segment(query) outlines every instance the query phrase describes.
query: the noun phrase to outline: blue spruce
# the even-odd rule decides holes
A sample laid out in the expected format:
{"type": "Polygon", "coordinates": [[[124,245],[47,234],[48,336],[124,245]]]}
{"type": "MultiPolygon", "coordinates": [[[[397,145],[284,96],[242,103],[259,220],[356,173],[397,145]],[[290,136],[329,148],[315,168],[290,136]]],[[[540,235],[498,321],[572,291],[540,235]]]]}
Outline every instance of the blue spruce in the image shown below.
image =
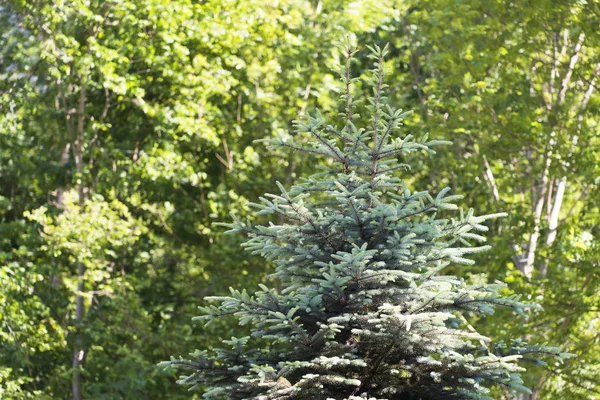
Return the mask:
{"type": "Polygon", "coordinates": [[[346,46],[340,75],[344,84],[342,126],[330,125],[319,112],[295,123],[298,134],[312,138],[308,145],[284,139],[268,140],[270,149],[286,148],[328,159],[321,171],[289,189],[278,184],[280,194],[268,194],[252,205],[260,215],[269,215],[284,223],[254,227],[235,218],[228,231],[249,236],[244,248],[277,265],[273,277],[280,281],[281,291],[263,286],[252,295],[232,288],[228,296],[206,298],[213,304],[202,308],[202,315],[196,318],[209,324],[216,318],[232,314],[251,329],[251,336],[224,341],[224,348],[192,352],[190,359],[172,359],[160,365],[189,371],[178,383],[204,389],[205,399],[258,399],[263,400],[324,399],[484,399],[495,384],[511,392],[527,391],[519,374],[524,370],[518,363],[523,360],[543,363],[538,356],[568,357],[558,348],[530,345],[515,339],[509,346],[479,334],[466,320],[473,315],[493,314],[495,307],[509,308],[520,314],[538,305],[523,304],[517,296],[504,297],[500,292],[502,284],[470,284],[463,278],[444,274],[445,267],[474,264],[470,256],[489,249],[482,234],[488,230],[485,222],[503,214],[476,216],[471,209],[465,213],[455,203],[461,198],[444,189],[434,196],[426,191],[411,192],[400,176],[411,168],[404,161],[409,153],[430,152],[443,141],[416,140],[411,134],[397,136],[406,113],[386,105],[384,76],[386,48],[369,48],[374,67],[366,83],[373,89],[367,105],[369,124],[363,128],[354,125],[361,117],[356,115],[350,68],[356,49],[346,46]]]}

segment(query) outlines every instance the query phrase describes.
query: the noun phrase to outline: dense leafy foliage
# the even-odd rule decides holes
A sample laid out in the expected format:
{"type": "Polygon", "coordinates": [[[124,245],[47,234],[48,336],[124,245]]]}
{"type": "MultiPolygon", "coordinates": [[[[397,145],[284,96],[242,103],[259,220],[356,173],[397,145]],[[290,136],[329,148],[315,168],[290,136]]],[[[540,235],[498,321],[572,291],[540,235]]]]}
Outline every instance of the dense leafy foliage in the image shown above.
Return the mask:
{"type": "MultiPolygon", "coordinates": [[[[529,310],[525,319],[499,310],[493,319],[480,318],[472,324],[486,336],[509,339],[522,335],[530,343],[562,343],[579,357],[550,367],[529,368],[523,378],[534,394],[520,397],[586,399],[598,395],[600,356],[598,329],[598,159],[598,5],[594,2],[536,2],[420,0],[278,0],[238,1],[146,0],[9,0],[0,4],[0,398],[72,398],[74,380],[79,375],[80,398],[194,398],[155,367],[156,362],[194,347],[211,347],[241,330],[228,320],[205,328],[190,322],[204,296],[223,292],[228,286],[258,282],[273,266],[238,250],[238,237],[222,235],[211,223],[223,220],[231,210],[256,222],[265,220],[248,212],[246,200],[274,190],[274,180],[291,187],[299,174],[314,173],[315,159],[279,150],[259,151],[253,140],[280,137],[291,139],[292,119],[317,108],[331,116],[335,102],[330,90],[343,86],[331,72],[338,54],[333,43],[355,31],[359,43],[391,43],[388,65],[389,104],[416,111],[402,120],[412,134],[450,140],[455,145],[433,157],[414,158],[408,184],[438,192],[446,185],[467,196],[465,202],[480,212],[503,209],[509,217],[489,222],[491,251],[475,255],[476,265],[460,267],[476,279],[507,280],[503,294],[519,294],[544,306],[544,312],[529,310]]],[[[359,53],[354,75],[367,71],[369,60],[359,53]]],[[[357,113],[368,115],[365,104],[356,104],[357,113]]]]}
{"type": "MultiPolygon", "coordinates": [[[[600,65],[596,56],[600,44],[597,32],[600,10],[596,3],[543,1],[525,5],[506,2],[453,1],[428,1],[406,5],[403,14],[384,36],[393,42],[398,50],[397,57],[390,65],[398,79],[392,86],[397,94],[396,101],[417,111],[405,123],[419,132],[454,141],[454,150],[440,155],[417,170],[431,187],[449,184],[468,196],[467,200],[479,210],[502,209],[510,215],[497,225],[492,244],[497,251],[481,255],[489,268],[472,272],[486,272],[490,279],[506,279],[512,291],[539,301],[545,309],[544,313],[534,312],[520,322],[526,325],[530,338],[564,344],[580,355],[565,367],[557,365],[528,374],[527,384],[534,392],[529,398],[556,397],[563,393],[569,398],[586,399],[598,395],[598,300],[598,185],[598,76],[600,65]]],[[[485,332],[513,336],[522,328],[507,315],[502,327],[496,319],[485,328],[485,332]]]]}
{"type": "MultiPolygon", "coordinates": [[[[258,279],[267,266],[239,256],[236,242],[212,231],[211,222],[222,219],[231,209],[245,215],[245,196],[262,194],[273,177],[290,180],[303,163],[299,160],[259,157],[251,142],[272,132],[287,133],[292,116],[306,108],[327,83],[332,41],[342,36],[344,25],[363,20],[364,10],[337,1],[319,5],[303,1],[244,3],[215,1],[199,4],[189,1],[14,1],[1,5],[2,127],[0,159],[2,263],[2,319],[1,396],[69,398],[72,389],[67,382],[79,375],[82,398],[157,398],[176,397],[170,378],[156,372],[155,362],[198,340],[189,323],[202,296],[243,280],[258,279]],[[234,275],[224,266],[237,265],[234,275]]],[[[217,328],[201,342],[208,342],[230,332],[217,328]]],[[[327,110],[327,97],[320,106],[327,110]]]]}

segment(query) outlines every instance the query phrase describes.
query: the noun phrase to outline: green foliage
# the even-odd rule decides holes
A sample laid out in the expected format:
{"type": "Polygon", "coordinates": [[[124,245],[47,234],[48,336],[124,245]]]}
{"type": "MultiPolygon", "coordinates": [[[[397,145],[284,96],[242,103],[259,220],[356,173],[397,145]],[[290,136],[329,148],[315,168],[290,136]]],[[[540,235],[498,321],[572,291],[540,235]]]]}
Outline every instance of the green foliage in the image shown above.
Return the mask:
{"type": "MultiPolygon", "coordinates": [[[[473,255],[474,265],[449,266],[448,274],[469,275],[470,286],[498,280],[509,283],[499,293],[542,304],[545,310],[527,309],[523,318],[500,306],[493,316],[472,316],[472,324],[485,336],[539,343],[561,343],[579,356],[564,363],[530,367],[522,378],[533,393],[518,399],[564,398],[587,399],[599,393],[598,288],[598,159],[598,6],[594,1],[517,3],[504,1],[288,0],[226,1],[156,0],[9,0],[0,4],[0,398],[71,398],[73,372],[81,373],[82,398],[186,398],[197,396],[173,384],[172,377],[155,369],[156,362],[190,347],[209,348],[234,335],[245,336],[248,331],[224,318],[203,329],[199,321],[189,324],[202,297],[225,292],[229,286],[254,285],[274,267],[257,256],[239,251],[239,237],[223,235],[212,225],[232,212],[258,226],[270,216],[253,214],[246,202],[272,190],[276,180],[288,188],[321,167],[339,163],[329,147],[310,147],[310,131],[295,135],[292,120],[302,114],[303,132],[318,122],[332,136],[316,109],[327,115],[337,112],[334,92],[346,85],[331,72],[338,56],[334,43],[353,31],[362,43],[390,43],[386,79],[388,100],[377,105],[352,98],[356,126],[372,127],[375,108],[390,115],[384,103],[416,111],[397,119],[415,136],[402,145],[418,149],[425,134],[455,143],[434,157],[413,157],[394,166],[398,173],[412,167],[403,177],[407,186],[431,188],[432,193],[451,185],[477,212],[507,211],[508,217],[484,222],[493,233],[488,239],[493,250],[473,255]],[[274,139],[285,147],[267,154],[256,150],[255,139],[274,139]],[[76,336],[83,339],[85,359],[75,372],[72,367],[76,336]],[[320,158],[287,151],[290,146],[325,152],[320,158]],[[76,299],[83,298],[84,319],[77,321],[76,299]],[[77,265],[86,266],[80,279],[77,265]]],[[[360,52],[351,67],[356,87],[371,96],[373,59],[360,52]]],[[[319,282],[339,289],[339,273],[329,267],[319,282]]],[[[344,185],[335,201],[349,202],[354,190],[344,185]]],[[[491,396],[499,399],[505,394],[493,389],[491,396]]],[[[277,287],[277,279],[265,284],[277,287]]]]}
{"type": "Polygon", "coordinates": [[[12,1],[0,5],[0,233],[3,277],[1,283],[0,398],[71,398],[71,378],[76,371],[81,374],[82,398],[188,398],[186,391],[174,389],[170,375],[157,372],[154,364],[182,347],[191,347],[200,339],[205,346],[217,342],[236,331],[224,322],[206,330],[189,325],[199,298],[240,282],[257,281],[270,266],[239,254],[237,239],[227,238],[212,229],[212,222],[223,218],[232,210],[246,216],[245,199],[263,193],[273,179],[291,181],[308,163],[278,154],[261,158],[254,149],[253,139],[289,134],[292,116],[316,104],[328,111],[332,103],[327,94],[334,81],[327,69],[335,53],[332,43],[344,35],[344,28],[359,23],[365,31],[374,29],[386,6],[377,2],[357,4],[335,1],[313,2],[296,0],[251,2],[170,0],[12,1]],[[72,359],[78,336],[83,340],[83,363],[73,372],[72,359]],[[80,322],[76,315],[77,298],[83,298],[84,316],[80,322]]]}
{"type": "Polygon", "coordinates": [[[460,195],[448,196],[449,188],[442,189],[434,198],[427,191],[412,193],[395,171],[406,167],[407,155],[421,150],[435,155],[433,147],[444,142],[395,137],[405,113],[385,105],[384,59],[388,48],[370,47],[374,67],[366,83],[373,91],[368,99],[369,127],[359,127],[351,86],[350,66],[355,49],[343,47],[346,62],[339,73],[346,88],[341,97],[345,102],[343,126],[328,125],[319,112],[295,124],[298,133],[313,136],[307,144],[300,146],[280,138],[269,140],[272,150],[283,147],[329,159],[322,171],[288,190],[278,183],[281,194],[262,197],[260,204],[250,203],[261,214],[281,217],[282,223],[255,226],[236,219],[228,232],[247,234],[250,238],[243,247],[277,265],[273,277],[280,281],[281,291],[263,286],[253,295],[230,288],[231,295],[205,299],[219,304],[201,307],[203,315],[195,319],[210,322],[223,316],[235,315],[241,325],[250,325],[251,335],[222,342],[228,347],[191,353],[192,359],[172,359],[159,365],[191,370],[191,374],[180,378],[179,384],[208,387],[203,398],[245,399],[368,398],[404,399],[487,398],[489,385],[500,385],[509,392],[528,392],[519,373],[525,370],[516,361],[523,359],[543,364],[537,356],[551,354],[561,360],[572,356],[555,347],[528,345],[519,339],[506,346],[502,341],[490,345],[490,339],[474,330],[465,318],[479,314],[493,314],[496,307],[504,307],[520,315],[540,307],[521,302],[519,296],[501,294],[502,284],[470,284],[466,279],[442,273],[450,265],[473,265],[472,256],[491,248],[478,245],[486,239],[478,233],[489,230],[484,222],[505,214],[475,216],[472,210],[454,217],[460,195]]]}
{"type": "Polygon", "coordinates": [[[597,77],[600,70],[596,56],[600,44],[596,33],[600,11],[594,2],[541,2],[518,4],[507,2],[458,1],[405,2],[399,17],[378,36],[393,43],[390,66],[397,78],[391,85],[398,103],[417,111],[404,121],[417,134],[429,134],[455,142],[454,150],[425,161],[416,168],[416,180],[435,188],[450,184],[462,193],[477,210],[503,209],[509,218],[495,223],[492,244],[495,250],[477,257],[487,267],[472,272],[485,272],[491,280],[502,279],[508,281],[510,291],[539,302],[545,309],[544,313],[532,312],[517,324],[512,314],[481,321],[478,325],[484,332],[510,337],[521,334],[524,324],[528,340],[562,343],[580,356],[565,364],[533,369],[527,376],[527,383],[534,392],[528,399],[560,397],[586,399],[597,395],[600,384],[595,374],[599,351],[597,314],[598,294],[597,264],[598,210],[598,104],[597,77]]]}

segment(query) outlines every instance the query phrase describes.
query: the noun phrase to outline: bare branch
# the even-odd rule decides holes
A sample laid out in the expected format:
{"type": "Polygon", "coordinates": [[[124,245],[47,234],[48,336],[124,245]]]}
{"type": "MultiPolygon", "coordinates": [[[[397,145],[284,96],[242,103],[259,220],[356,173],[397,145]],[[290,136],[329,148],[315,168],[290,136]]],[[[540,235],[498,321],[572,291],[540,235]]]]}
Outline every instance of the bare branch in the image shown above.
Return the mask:
{"type": "Polygon", "coordinates": [[[556,232],[558,225],[559,219],[558,221],[560,210],[562,205],[565,189],[566,189],[567,181],[566,177],[563,177],[558,183],[553,203],[550,214],[548,219],[549,227],[549,231],[546,239],[546,243],[548,246],[552,245],[556,237],[556,232]]]}
{"type": "Polygon", "coordinates": [[[492,191],[493,196],[496,201],[500,201],[499,191],[498,190],[495,179],[489,164],[486,156],[484,155],[483,154],[483,159],[486,170],[485,171],[484,177],[489,186],[492,191]]]}
{"type": "Polygon", "coordinates": [[[569,83],[575,66],[579,58],[580,52],[586,35],[582,32],[579,36],[578,42],[575,46],[573,53],[571,57],[567,71],[561,83],[560,88],[558,95],[558,103],[560,104],[564,103],[565,98],[569,83]]]}
{"type": "Polygon", "coordinates": [[[223,144],[225,157],[224,159],[220,154],[216,153],[216,156],[219,161],[229,170],[233,170],[233,154],[229,151],[228,146],[226,140],[223,140],[223,144]]]}
{"type": "Polygon", "coordinates": [[[526,275],[527,278],[531,278],[533,273],[535,257],[537,248],[537,244],[540,234],[540,229],[541,217],[545,200],[545,197],[548,186],[548,176],[551,163],[551,149],[546,156],[546,163],[540,183],[534,192],[535,196],[534,201],[535,205],[533,211],[534,224],[533,231],[530,235],[525,263],[522,268],[522,272],[526,275]]]}
{"type": "MultiPolygon", "coordinates": [[[[583,120],[584,112],[590,99],[595,87],[596,80],[600,71],[600,61],[596,66],[594,70],[590,81],[589,82],[588,87],[585,92],[581,103],[577,119],[577,130],[580,131],[583,120]]],[[[572,142],[573,147],[577,144],[578,136],[574,135],[572,142]]]]}

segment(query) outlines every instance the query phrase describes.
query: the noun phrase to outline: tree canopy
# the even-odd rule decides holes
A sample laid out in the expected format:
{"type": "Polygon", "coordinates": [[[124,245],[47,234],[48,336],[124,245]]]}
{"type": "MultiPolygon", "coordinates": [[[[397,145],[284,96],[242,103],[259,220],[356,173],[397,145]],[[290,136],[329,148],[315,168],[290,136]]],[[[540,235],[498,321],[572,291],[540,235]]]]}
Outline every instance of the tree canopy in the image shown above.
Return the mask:
{"type": "MultiPolygon", "coordinates": [[[[504,210],[508,217],[489,221],[491,251],[475,254],[475,265],[459,267],[476,282],[506,281],[502,296],[520,295],[524,302],[540,303],[544,310],[528,309],[523,316],[499,309],[492,318],[484,316],[469,321],[482,335],[506,340],[519,337],[530,343],[560,344],[578,357],[529,369],[521,377],[533,393],[520,398],[587,399],[600,393],[599,278],[599,178],[598,91],[600,6],[594,1],[540,1],[536,2],[419,0],[259,0],[255,1],[129,0],[7,0],[0,5],[0,397],[19,399],[70,398],[80,399],[191,398],[202,396],[174,384],[173,373],[159,370],[155,363],[194,348],[210,348],[233,336],[245,336],[247,331],[228,318],[206,327],[192,320],[205,297],[225,293],[228,287],[253,287],[276,269],[272,263],[240,250],[240,237],[226,235],[212,224],[226,220],[231,211],[253,226],[268,222],[264,215],[254,215],[245,203],[277,189],[276,180],[288,188],[331,162],[282,148],[267,152],[258,140],[280,138],[303,147],[305,138],[294,133],[292,121],[300,115],[336,115],[337,92],[345,86],[334,71],[341,54],[334,44],[350,35],[355,46],[391,44],[386,61],[389,106],[414,112],[403,117],[404,129],[415,136],[452,141],[453,145],[433,156],[413,158],[407,185],[435,193],[450,186],[477,215],[504,210]]],[[[352,76],[365,77],[373,62],[362,51],[351,66],[352,76]]],[[[357,80],[356,99],[371,89],[357,80]]],[[[369,103],[357,103],[356,113],[367,116],[369,103]]],[[[282,289],[268,277],[266,285],[282,289]]]]}

